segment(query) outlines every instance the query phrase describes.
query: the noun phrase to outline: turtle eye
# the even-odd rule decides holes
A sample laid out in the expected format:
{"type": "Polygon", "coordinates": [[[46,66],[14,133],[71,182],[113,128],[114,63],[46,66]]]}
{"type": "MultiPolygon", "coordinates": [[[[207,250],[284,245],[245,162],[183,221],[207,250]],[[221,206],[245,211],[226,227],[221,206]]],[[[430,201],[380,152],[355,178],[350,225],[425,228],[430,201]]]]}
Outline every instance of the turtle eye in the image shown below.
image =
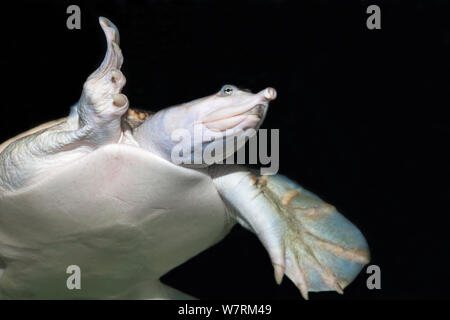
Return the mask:
{"type": "Polygon", "coordinates": [[[234,90],[234,87],[230,85],[224,85],[221,90],[220,93],[223,96],[228,96],[232,94],[233,94],[234,90]]]}

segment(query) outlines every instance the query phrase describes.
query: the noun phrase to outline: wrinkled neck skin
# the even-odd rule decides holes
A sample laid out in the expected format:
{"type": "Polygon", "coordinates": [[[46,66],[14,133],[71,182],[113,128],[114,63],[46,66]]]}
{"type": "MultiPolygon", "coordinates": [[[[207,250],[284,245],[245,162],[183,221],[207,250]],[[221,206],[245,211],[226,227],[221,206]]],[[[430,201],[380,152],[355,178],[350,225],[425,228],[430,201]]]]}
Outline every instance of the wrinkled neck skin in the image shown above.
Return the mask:
{"type": "Polygon", "coordinates": [[[172,107],[160,111],[156,113],[139,127],[135,129],[133,136],[141,148],[145,149],[150,152],[158,155],[166,160],[171,161],[171,153],[176,143],[172,140],[171,135],[173,125],[171,125],[173,118],[177,119],[179,124],[186,123],[185,125],[192,126],[188,122],[194,122],[196,115],[181,108],[172,107]]]}

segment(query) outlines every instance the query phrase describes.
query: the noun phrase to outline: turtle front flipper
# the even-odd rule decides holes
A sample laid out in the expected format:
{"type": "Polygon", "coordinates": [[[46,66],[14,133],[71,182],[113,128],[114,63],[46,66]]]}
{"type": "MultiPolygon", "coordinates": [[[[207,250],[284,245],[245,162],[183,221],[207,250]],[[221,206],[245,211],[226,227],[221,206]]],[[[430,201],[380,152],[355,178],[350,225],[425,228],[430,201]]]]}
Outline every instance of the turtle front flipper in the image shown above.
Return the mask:
{"type": "Polygon", "coordinates": [[[103,61],[99,67],[88,78],[84,84],[82,93],[77,106],[77,111],[78,121],[82,131],[86,134],[85,140],[92,140],[93,145],[100,146],[109,143],[117,143],[121,137],[122,131],[121,127],[122,117],[128,110],[129,104],[127,97],[121,92],[126,82],[124,74],[120,71],[123,61],[123,57],[122,52],[119,46],[119,32],[117,28],[111,21],[104,17],[100,17],[99,22],[104,32],[107,43],[107,50],[103,61]]]}
{"type": "Polygon", "coordinates": [[[234,215],[237,221],[257,235],[270,255],[274,269],[276,281],[280,284],[284,273],[293,281],[300,290],[303,297],[308,299],[308,292],[321,291],[336,291],[340,293],[348,284],[352,282],[370,258],[367,242],[359,230],[333,207],[287,178],[281,175],[269,176],[258,176],[241,167],[237,167],[228,173],[215,174],[215,184],[234,215]]]}
{"type": "Polygon", "coordinates": [[[5,142],[0,145],[0,193],[14,191],[38,181],[56,168],[70,163],[92,151],[105,145],[123,141],[122,118],[127,111],[129,105],[127,97],[121,93],[126,81],[125,77],[120,70],[123,60],[122,53],[118,43],[119,39],[118,29],[106,18],[100,17],[99,22],[105,34],[107,43],[107,49],[104,60],[98,69],[92,73],[83,85],[83,90],[79,102],[72,106],[71,111],[68,117],[42,125],[5,142]]]}

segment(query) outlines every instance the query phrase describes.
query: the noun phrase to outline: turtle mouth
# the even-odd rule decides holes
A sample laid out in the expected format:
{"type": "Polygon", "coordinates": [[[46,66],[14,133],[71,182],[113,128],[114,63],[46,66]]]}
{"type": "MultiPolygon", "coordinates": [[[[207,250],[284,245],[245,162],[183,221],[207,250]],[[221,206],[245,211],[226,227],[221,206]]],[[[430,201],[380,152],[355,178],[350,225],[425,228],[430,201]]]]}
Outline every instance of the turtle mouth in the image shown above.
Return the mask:
{"type": "Polygon", "coordinates": [[[250,109],[244,112],[237,114],[232,115],[221,119],[217,119],[212,121],[208,121],[204,122],[207,128],[213,131],[223,131],[234,128],[239,127],[244,130],[249,128],[256,127],[263,117],[268,105],[259,103],[254,106],[250,109]]]}
{"type": "Polygon", "coordinates": [[[260,104],[262,103],[255,105],[253,108],[248,111],[243,113],[242,115],[255,115],[259,117],[260,119],[263,116],[267,106],[266,104],[260,104]]]}

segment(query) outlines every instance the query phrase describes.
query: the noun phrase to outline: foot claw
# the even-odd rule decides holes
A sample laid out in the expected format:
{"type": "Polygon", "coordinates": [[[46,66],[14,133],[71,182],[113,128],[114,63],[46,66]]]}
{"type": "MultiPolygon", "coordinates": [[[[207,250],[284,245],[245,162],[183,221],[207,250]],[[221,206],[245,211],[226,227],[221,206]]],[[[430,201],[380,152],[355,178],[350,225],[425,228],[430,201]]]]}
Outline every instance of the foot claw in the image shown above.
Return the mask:
{"type": "Polygon", "coordinates": [[[309,298],[308,289],[306,285],[302,284],[296,284],[296,285],[299,289],[300,292],[302,296],[305,300],[309,300],[309,298]]]}
{"type": "Polygon", "coordinates": [[[120,71],[116,70],[112,70],[111,73],[111,78],[114,83],[118,82],[122,77],[122,73],[120,71]]]}
{"type": "Polygon", "coordinates": [[[118,44],[120,43],[120,38],[118,30],[116,26],[108,19],[104,17],[99,17],[99,22],[106,34],[107,31],[105,30],[110,30],[108,33],[110,39],[118,44]]]}
{"type": "Polygon", "coordinates": [[[121,71],[117,69],[112,69],[110,75],[111,75],[110,79],[111,81],[114,85],[112,89],[112,91],[116,93],[120,93],[120,92],[125,85],[126,83],[126,79],[122,72],[121,71]]]}
{"type": "Polygon", "coordinates": [[[123,107],[126,103],[127,105],[127,97],[123,94],[114,94],[112,95],[113,103],[114,105],[118,107],[123,107]]]}
{"type": "Polygon", "coordinates": [[[279,286],[281,284],[285,271],[285,267],[283,266],[277,265],[279,264],[275,264],[273,265],[274,269],[274,274],[276,282],[279,286]]]}

